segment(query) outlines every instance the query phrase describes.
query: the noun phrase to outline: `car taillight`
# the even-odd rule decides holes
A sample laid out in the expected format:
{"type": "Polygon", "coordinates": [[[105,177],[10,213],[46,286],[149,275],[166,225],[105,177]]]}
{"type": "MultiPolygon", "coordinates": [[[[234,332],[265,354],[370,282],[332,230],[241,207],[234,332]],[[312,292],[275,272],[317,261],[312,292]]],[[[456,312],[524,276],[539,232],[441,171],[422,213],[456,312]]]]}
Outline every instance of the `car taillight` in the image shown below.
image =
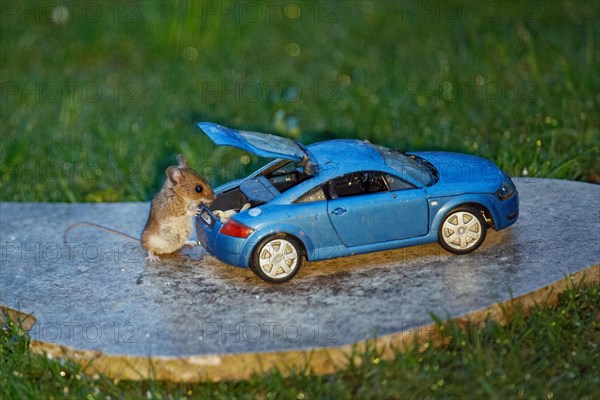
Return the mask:
{"type": "Polygon", "coordinates": [[[250,228],[245,225],[238,222],[233,219],[229,219],[221,228],[219,232],[225,235],[241,238],[246,238],[255,230],[250,228]]]}

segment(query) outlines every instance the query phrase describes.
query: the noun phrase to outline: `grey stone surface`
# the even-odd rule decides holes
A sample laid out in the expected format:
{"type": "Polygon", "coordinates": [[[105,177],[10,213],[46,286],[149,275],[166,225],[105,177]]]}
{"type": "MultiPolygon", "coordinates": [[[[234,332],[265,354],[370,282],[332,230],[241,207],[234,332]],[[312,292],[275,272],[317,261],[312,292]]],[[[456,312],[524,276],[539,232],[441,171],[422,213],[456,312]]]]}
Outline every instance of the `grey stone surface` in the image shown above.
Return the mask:
{"type": "Polygon", "coordinates": [[[141,233],[149,207],[149,203],[64,204],[0,203],[1,243],[0,304],[32,313],[39,320],[31,332],[33,338],[83,349],[98,349],[110,354],[173,356],[292,349],[340,345],[429,323],[431,311],[441,316],[457,316],[542,287],[575,272],[600,263],[600,186],[559,180],[518,179],[517,184],[521,197],[521,215],[515,226],[499,232],[490,230],[485,243],[477,252],[466,256],[452,256],[435,244],[306,264],[291,282],[281,285],[265,284],[250,271],[222,264],[199,248],[186,248],[154,265],[146,265],[140,246],[102,231],[84,227],[71,232],[69,244],[63,244],[62,231],[73,222],[87,221],[103,224],[135,236],[141,233]]]}

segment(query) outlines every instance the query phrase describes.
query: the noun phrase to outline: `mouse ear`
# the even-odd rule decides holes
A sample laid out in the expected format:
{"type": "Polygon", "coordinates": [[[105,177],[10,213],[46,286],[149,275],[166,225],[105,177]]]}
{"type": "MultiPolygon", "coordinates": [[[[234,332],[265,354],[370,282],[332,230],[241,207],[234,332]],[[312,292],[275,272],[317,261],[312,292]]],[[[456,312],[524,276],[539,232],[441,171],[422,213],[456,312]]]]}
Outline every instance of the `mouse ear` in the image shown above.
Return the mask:
{"type": "Polygon", "coordinates": [[[177,167],[173,166],[169,166],[166,171],[166,174],[171,185],[169,186],[173,186],[180,183],[182,181],[183,177],[181,170],[177,167]]]}
{"type": "Polygon", "coordinates": [[[188,166],[186,158],[182,154],[178,154],[177,156],[178,166],[180,168],[188,168],[188,166]]]}

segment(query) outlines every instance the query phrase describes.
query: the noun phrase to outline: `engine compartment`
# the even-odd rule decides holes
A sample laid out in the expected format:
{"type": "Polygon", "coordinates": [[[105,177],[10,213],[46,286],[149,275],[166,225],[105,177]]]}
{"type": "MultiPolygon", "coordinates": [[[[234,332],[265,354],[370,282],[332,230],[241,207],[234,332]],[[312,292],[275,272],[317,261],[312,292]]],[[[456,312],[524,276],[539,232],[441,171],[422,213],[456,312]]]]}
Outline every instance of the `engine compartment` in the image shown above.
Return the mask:
{"type": "Polygon", "coordinates": [[[246,196],[242,192],[239,187],[238,187],[223,193],[218,196],[212,203],[209,208],[211,211],[220,210],[233,210],[238,211],[247,203],[252,204],[246,196]]]}
{"type": "Polygon", "coordinates": [[[239,186],[222,193],[214,200],[209,208],[212,211],[220,210],[225,211],[231,210],[238,213],[247,203],[252,207],[256,207],[269,201],[273,198],[311,177],[304,172],[304,167],[298,163],[293,161],[278,159],[268,165],[261,173],[247,178],[241,182],[239,186]]]}

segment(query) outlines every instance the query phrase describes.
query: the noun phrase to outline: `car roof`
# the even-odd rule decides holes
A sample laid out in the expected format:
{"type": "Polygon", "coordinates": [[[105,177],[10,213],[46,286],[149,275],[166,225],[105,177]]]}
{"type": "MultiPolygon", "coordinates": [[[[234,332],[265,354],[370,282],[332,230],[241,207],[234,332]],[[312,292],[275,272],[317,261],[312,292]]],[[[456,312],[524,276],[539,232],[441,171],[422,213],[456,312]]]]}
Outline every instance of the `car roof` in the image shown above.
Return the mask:
{"type": "Polygon", "coordinates": [[[368,142],[350,139],[337,139],[312,144],[306,147],[319,167],[318,177],[323,181],[342,175],[353,172],[364,170],[389,170],[382,156],[368,142]]]}

